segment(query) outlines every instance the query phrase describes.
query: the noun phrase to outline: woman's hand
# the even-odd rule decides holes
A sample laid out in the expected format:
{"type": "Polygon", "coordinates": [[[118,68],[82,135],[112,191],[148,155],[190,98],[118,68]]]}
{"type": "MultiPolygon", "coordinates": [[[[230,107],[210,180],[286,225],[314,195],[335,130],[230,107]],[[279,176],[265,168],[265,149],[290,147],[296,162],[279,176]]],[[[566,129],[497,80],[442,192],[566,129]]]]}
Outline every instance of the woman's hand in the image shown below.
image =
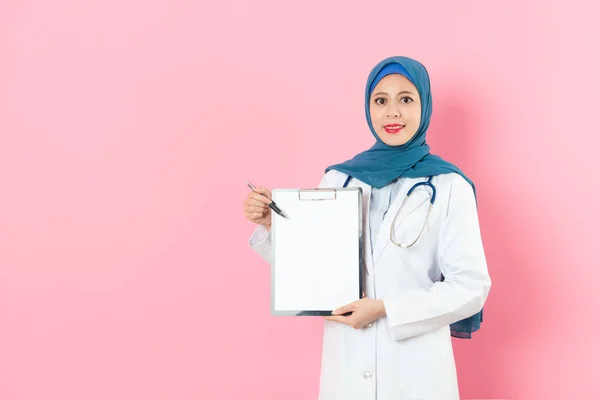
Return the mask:
{"type": "Polygon", "coordinates": [[[341,322],[346,324],[356,329],[359,329],[380,318],[386,315],[384,305],[382,300],[377,300],[364,297],[361,299],[339,308],[331,313],[335,315],[325,317],[326,320],[341,322]],[[352,312],[352,314],[348,316],[339,315],[352,312]]]}
{"type": "Polygon", "coordinates": [[[271,208],[267,205],[271,203],[271,191],[263,187],[254,189],[256,191],[250,191],[244,203],[244,213],[247,219],[252,222],[265,226],[265,228],[270,229],[271,225],[271,208]]]}

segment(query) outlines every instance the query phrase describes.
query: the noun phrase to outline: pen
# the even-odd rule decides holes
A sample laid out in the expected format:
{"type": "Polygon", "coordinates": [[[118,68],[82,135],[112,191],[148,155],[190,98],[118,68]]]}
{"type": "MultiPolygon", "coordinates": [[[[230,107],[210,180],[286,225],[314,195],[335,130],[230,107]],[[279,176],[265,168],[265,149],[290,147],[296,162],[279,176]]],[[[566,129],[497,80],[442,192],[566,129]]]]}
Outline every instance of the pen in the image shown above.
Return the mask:
{"type": "MultiPolygon", "coordinates": [[[[288,218],[283,211],[279,209],[275,202],[271,200],[271,201],[272,202],[267,205],[276,213],[284,218],[288,218]]],[[[246,183],[250,188],[253,192],[256,189],[254,185],[253,185],[248,181],[246,181],[246,183]]]]}

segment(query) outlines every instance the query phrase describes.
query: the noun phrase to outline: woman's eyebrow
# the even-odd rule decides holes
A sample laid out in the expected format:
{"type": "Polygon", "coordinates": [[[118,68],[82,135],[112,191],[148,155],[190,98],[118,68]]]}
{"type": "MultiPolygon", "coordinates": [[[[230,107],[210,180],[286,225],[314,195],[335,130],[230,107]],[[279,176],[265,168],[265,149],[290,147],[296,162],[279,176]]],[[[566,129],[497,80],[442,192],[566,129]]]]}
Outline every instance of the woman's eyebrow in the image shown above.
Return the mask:
{"type": "MultiPolygon", "coordinates": [[[[397,93],[401,95],[402,94],[410,94],[414,95],[415,94],[409,91],[403,91],[399,93],[397,93]]],[[[383,95],[387,95],[387,93],[383,92],[379,92],[373,95],[374,96],[383,95]]]]}

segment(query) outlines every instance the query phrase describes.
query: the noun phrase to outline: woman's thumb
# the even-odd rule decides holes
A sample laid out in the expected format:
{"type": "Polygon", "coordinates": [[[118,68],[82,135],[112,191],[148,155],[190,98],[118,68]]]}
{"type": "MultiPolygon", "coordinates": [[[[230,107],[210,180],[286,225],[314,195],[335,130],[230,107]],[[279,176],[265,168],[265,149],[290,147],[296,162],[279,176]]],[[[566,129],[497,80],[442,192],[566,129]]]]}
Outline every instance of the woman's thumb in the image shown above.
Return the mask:
{"type": "Polygon", "coordinates": [[[332,315],[344,314],[345,313],[351,311],[351,305],[345,305],[347,306],[343,306],[332,311],[332,315]]]}

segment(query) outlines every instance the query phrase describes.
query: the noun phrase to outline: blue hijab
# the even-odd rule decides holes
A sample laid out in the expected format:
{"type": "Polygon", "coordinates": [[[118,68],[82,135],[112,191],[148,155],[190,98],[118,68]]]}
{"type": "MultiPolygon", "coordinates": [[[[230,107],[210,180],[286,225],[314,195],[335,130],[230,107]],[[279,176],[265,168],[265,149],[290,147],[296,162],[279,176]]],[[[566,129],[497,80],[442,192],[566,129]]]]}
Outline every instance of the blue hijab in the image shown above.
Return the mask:
{"type": "MultiPolygon", "coordinates": [[[[429,75],[424,66],[417,61],[410,58],[397,56],[388,58],[377,64],[369,74],[365,92],[365,109],[368,125],[376,140],[375,144],[369,149],[358,154],[353,158],[340,164],[329,166],[326,172],[332,169],[340,171],[376,188],[382,188],[398,178],[418,178],[450,173],[457,173],[470,183],[475,194],[475,185],[459,168],[437,156],[430,154],[430,148],[426,141],[426,133],[429,126],[432,110],[432,104],[429,75]],[[398,146],[389,146],[380,139],[373,128],[370,116],[370,99],[372,91],[378,82],[385,76],[390,74],[401,74],[411,81],[416,87],[420,95],[422,108],[420,125],[414,136],[405,144],[398,146]]],[[[483,309],[479,313],[450,325],[452,336],[460,338],[471,338],[471,333],[479,330],[483,317],[483,309]]]]}

